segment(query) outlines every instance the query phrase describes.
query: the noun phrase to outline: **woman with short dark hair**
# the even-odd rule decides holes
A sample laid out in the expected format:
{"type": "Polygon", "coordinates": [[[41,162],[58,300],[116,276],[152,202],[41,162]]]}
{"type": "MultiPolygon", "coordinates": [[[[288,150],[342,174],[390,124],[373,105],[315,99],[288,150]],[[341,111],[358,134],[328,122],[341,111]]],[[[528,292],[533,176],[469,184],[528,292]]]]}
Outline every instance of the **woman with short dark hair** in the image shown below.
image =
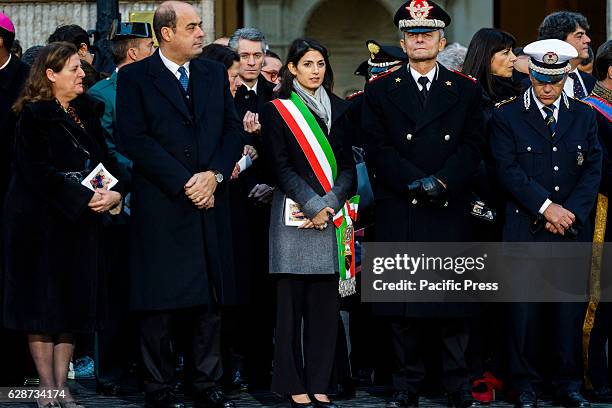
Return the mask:
{"type": "MultiPolygon", "coordinates": [[[[19,115],[15,141],[15,169],[7,192],[3,216],[5,284],[4,289],[4,324],[7,328],[27,333],[29,346],[40,380],[40,388],[48,392],[38,399],[38,405],[48,407],[79,408],[66,385],[68,369],[74,347],[74,333],[92,332],[98,327],[97,310],[101,298],[97,290],[103,254],[100,237],[102,214],[108,212],[115,213],[121,204],[120,184],[112,188],[86,188],[81,181],[101,162],[111,174],[117,175],[116,167],[109,159],[100,120],[103,108],[83,93],[83,73],[75,45],[64,42],[56,42],[42,48],[33,65],[21,96],[14,105],[14,111],[19,115]]],[[[104,186],[107,180],[97,178],[104,186]]]]}
{"type": "Polygon", "coordinates": [[[332,94],[333,74],[326,49],[315,40],[297,39],[290,46],[277,99],[266,104],[262,116],[262,134],[270,153],[273,171],[277,184],[272,203],[270,229],[270,271],[277,279],[277,314],[272,391],[289,396],[292,407],[335,407],[326,394],[331,387],[339,314],[338,293],[346,295],[354,291],[351,245],[352,221],[347,214],[347,202],[355,190],[355,168],[350,141],[344,133],[346,113],[349,103],[332,94]]]}
{"type": "Polygon", "coordinates": [[[240,85],[238,76],[240,64],[240,58],[239,54],[228,46],[213,43],[204,47],[200,56],[201,58],[205,58],[221,62],[225,67],[227,71],[230,87],[230,91],[233,97],[235,96],[238,86],[240,85]]]}

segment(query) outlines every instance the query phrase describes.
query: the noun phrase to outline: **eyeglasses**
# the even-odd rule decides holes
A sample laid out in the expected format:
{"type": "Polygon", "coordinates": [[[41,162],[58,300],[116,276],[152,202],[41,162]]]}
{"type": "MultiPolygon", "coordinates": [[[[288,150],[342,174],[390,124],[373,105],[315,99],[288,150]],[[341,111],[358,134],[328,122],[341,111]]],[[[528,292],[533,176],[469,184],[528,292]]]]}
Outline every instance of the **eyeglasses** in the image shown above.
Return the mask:
{"type": "Polygon", "coordinates": [[[269,75],[271,80],[273,81],[279,78],[279,72],[275,70],[268,70],[262,69],[262,73],[268,74],[269,75]]]}

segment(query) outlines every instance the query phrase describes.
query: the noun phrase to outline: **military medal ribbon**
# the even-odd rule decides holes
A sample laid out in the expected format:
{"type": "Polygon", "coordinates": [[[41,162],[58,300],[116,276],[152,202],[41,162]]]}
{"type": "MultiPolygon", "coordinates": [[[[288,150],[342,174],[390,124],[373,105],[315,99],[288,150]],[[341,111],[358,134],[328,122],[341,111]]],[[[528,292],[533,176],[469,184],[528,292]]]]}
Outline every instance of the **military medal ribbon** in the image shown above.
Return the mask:
{"type": "MultiPolygon", "coordinates": [[[[296,93],[292,92],[290,99],[277,99],[272,102],[291,131],[307,159],[318,181],[326,193],[332,189],[337,175],[337,163],[331,146],[315,117],[296,93]]],[[[344,297],[355,293],[356,277],[355,279],[354,234],[353,222],[357,219],[359,196],[354,196],[347,201],[333,219],[338,249],[338,259],[340,279],[339,286],[339,294],[344,297]]]]}

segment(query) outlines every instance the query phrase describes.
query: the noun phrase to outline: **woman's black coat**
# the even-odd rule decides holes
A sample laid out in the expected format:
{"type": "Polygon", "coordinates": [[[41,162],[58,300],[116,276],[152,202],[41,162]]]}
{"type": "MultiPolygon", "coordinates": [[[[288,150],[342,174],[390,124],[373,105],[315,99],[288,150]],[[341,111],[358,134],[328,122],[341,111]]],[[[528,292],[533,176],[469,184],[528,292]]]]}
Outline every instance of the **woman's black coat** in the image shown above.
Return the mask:
{"type": "MultiPolygon", "coordinates": [[[[104,300],[97,291],[103,256],[100,236],[101,216],[88,208],[88,204],[94,193],[76,181],[67,179],[62,173],[85,170],[88,151],[92,169],[101,161],[112,174],[118,174],[115,164],[109,161],[100,121],[103,107],[94,103],[86,94],[71,101],[84,125],[85,131],[66,113],[56,101],[39,101],[25,105],[18,121],[15,142],[15,168],[9,186],[4,206],[3,222],[5,283],[4,298],[4,323],[7,328],[32,332],[52,333],[93,331],[97,326],[99,305],[104,300]]],[[[120,182],[112,190],[121,191],[120,182]]]]}

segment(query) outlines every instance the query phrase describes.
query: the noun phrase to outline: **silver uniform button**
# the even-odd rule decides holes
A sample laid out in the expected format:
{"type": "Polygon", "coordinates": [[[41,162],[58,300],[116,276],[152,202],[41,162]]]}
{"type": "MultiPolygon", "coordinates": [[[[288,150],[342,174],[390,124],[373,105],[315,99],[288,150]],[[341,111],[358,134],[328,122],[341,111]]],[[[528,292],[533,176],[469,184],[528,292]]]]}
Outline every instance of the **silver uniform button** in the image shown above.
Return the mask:
{"type": "Polygon", "coordinates": [[[560,190],[559,186],[556,186],[554,187],[555,191],[559,191],[560,190]]]}
{"type": "Polygon", "coordinates": [[[450,134],[449,136],[448,134],[444,136],[445,141],[449,141],[450,139],[450,134]]]}
{"type": "Polygon", "coordinates": [[[558,150],[556,146],[554,146],[552,150],[555,152],[558,150]]]}
{"type": "Polygon", "coordinates": [[[582,149],[581,145],[578,145],[577,147],[580,151],[582,149]]]}
{"type": "Polygon", "coordinates": [[[413,205],[416,205],[418,203],[417,199],[413,199],[412,202],[413,205]]]}
{"type": "Polygon", "coordinates": [[[518,208],[517,210],[516,208],[515,213],[517,213],[518,215],[519,211],[518,208]]]}
{"type": "Polygon", "coordinates": [[[532,150],[530,146],[528,146],[527,149],[527,151],[531,151],[532,150]]]}
{"type": "Polygon", "coordinates": [[[558,166],[554,166],[554,170],[557,171],[559,170],[559,167],[558,166]]]}
{"type": "Polygon", "coordinates": [[[406,137],[409,142],[412,138],[412,134],[407,134],[406,137]]]}

